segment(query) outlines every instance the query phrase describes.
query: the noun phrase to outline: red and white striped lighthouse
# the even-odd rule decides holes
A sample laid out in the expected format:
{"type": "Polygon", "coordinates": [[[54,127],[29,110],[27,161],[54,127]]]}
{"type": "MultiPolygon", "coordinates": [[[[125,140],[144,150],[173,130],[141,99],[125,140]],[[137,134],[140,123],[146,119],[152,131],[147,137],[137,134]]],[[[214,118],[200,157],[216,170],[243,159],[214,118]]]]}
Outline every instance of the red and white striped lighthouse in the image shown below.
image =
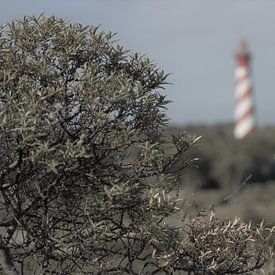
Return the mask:
{"type": "Polygon", "coordinates": [[[241,40],[240,47],[235,56],[237,63],[235,74],[236,83],[235,98],[236,102],[235,113],[235,121],[234,136],[238,139],[242,139],[246,137],[255,131],[256,126],[253,97],[252,92],[252,87],[250,70],[250,66],[251,56],[248,49],[247,43],[245,40],[241,40]]]}

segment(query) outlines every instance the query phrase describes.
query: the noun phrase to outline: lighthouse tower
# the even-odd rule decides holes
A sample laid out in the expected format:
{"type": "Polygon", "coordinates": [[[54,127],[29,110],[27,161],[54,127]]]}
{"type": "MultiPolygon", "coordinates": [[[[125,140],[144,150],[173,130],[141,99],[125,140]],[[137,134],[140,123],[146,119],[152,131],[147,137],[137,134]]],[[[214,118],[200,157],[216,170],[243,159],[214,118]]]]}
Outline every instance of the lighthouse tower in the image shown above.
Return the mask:
{"type": "Polygon", "coordinates": [[[246,137],[255,131],[256,127],[255,114],[253,98],[252,92],[251,73],[250,65],[251,57],[247,44],[246,40],[241,40],[239,49],[236,54],[235,57],[237,65],[235,72],[236,85],[235,96],[236,105],[235,110],[235,121],[234,136],[238,139],[242,139],[246,137]]]}

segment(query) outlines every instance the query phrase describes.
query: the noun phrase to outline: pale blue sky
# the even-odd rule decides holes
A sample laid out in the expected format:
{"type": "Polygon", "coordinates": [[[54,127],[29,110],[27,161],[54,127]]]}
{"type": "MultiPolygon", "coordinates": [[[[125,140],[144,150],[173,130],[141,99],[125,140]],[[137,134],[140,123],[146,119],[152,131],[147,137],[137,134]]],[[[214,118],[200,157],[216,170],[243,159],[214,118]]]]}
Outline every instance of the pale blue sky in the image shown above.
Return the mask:
{"type": "Polygon", "coordinates": [[[101,25],[101,29],[115,31],[120,44],[131,50],[146,54],[167,72],[171,73],[169,80],[173,85],[166,86],[168,98],[175,101],[169,105],[168,114],[172,123],[182,124],[197,123],[211,123],[228,122],[233,120],[234,102],[234,63],[233,54],[241,37],[245,37],[249,41],[253,56],[253,65],[254,89],[256,98],[257,120],[262,124],[275,124],[275,1],[269,0],[77,0],[8,0],[10,1],[0,0],[0,23],[4,23],[13,19],[19,19],[25,15],[37,15],[42,13],[64,17],[72,22],[78,22],[91,25],[101,25]]]}

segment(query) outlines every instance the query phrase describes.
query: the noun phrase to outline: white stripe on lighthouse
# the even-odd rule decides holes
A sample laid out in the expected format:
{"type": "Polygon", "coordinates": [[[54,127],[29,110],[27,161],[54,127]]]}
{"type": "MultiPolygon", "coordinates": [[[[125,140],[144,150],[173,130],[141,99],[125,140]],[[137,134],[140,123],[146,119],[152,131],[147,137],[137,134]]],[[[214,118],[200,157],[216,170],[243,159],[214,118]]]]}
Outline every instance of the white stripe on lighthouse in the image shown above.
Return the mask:
{"type": "Polygon", "coordinates": [[[246,76],[248,76],[248,72],[246,68],[244,67],[237,67],[235,73],[235,77],[238,78],[242,78],[246,76]]]}

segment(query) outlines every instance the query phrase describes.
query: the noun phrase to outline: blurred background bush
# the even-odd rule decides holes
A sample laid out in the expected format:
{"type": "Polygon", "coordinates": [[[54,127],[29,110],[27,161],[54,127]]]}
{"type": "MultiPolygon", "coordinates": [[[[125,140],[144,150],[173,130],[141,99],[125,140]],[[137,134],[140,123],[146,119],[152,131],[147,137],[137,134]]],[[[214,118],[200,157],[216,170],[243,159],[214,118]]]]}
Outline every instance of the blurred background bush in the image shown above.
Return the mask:
{"type": "MultiPolygon", "coordinates": [[[[197,189],[231,189],[240,185],[249,176],[249,184],[258,183],[264,184],[275,179],[275,127],[266,127],[259,129],[256,134],[243,140],[236,140],[233,136],[233,125],[229,124],[224,125],[206,126],[187,126],[184,130],[189,134],[203,136],[196,150],[191,151],[191,155],[198,158],[197,165],[187,169],[183,173],[181,179],[183,185],[189,185],[197,189]]],[[[170,133],[175,134],[183,130],[182,128],[173,126],[167,129],[170,133]]]]}

